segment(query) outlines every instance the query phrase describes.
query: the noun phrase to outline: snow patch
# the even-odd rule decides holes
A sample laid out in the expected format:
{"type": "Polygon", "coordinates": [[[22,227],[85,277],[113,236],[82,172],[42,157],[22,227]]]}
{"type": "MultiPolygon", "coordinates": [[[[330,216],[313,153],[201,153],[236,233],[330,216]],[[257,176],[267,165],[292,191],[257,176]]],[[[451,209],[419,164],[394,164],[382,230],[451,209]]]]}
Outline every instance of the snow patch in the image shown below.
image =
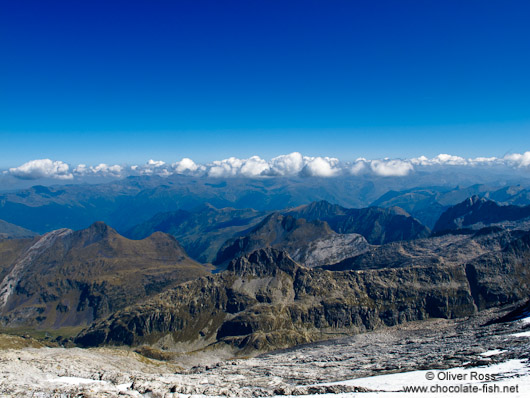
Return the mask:
{"type": "Polygon", "coordinates": [[[495,350],[490,350],[480,354],[479,355],[483,357],[489,357],[498,355],[507,351],[505,350],[493,349],[495,350]]]}
{"type": "Polygon", "coordinates": [[[74,377],[63,376],[63,377],[56,378],[48,380],[49,382],[54,383],[58,383],[75,385],[84,384],[108,384],[106,381],[89,379],[86,378],[74,377]]]}
{"type": "MultiPolygon", "coordinates": [[[[517,392],[505,394],[511,398],[521,398],[526,397],[530,388],[530,367],[523,360],[515,359],[485,367],[438,369],[415,371],[360,378],[329,383],[317,384],[321,386],[332,385],[341,385],[363,387],[378,392],[360,393],[328,394],[332,397],[360,397],[367,398],[385,396],[409,396],[413,394],[402,389],[411,386],[425,386],[430,387],[434,385],[444,386],[467,385],[478,385],[487,384],[496,385],[501,389],[505,386],[517,386],[517,392]],[[479,375],[495,375],[495,381],[470,380],[473,372],[479,375]],[[447,380],[446,374],[462,375],[463,381],[447,380]],[[428,380],[427,373],[434,373],[435,380],[428,380]]],[[[455,395],[450,393],[427,393],[428,397],[451,397],[455,395]]],[[[481,394],[465,393],[458,393],[458,397],[472,397],[481,396],[481,394]]],[[[327,395],[303,395],[298,397],[303,398],[322,397],[327,395]]]]}
{"type": "Polygon", "coordinates": [[[518,337],[530,337],[530,331],[524,331],[526,332],[514,333],[516,334],[511,334],[511,336],[518,337]]]}

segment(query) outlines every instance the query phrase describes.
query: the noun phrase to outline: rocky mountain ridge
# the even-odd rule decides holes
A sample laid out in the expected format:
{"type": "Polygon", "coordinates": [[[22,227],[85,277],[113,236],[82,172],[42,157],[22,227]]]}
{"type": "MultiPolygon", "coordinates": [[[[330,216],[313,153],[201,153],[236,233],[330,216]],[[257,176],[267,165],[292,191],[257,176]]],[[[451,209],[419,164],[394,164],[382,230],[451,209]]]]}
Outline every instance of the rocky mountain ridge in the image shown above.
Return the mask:
{"type": "Polygon", "coordinates": [[[129,239],[142,239],[158,231],[168,233],[176,238],[190,256],[200,262],[207,263],[213,261],[219,249],[224,243],[235,235],[253,227],[265,217],[265,213],[250,209],[242,209],[226,208],[218,209],[207,203],[190,211],[179,210],[174,212],[159,213],[147,221],[136,226],[124,234],[129,239]]]}
{"type": "MultiPolygon", "coordinates": [[[[482,243],[475,243],[472,239],[453,250],[453,254],[482,244],[485,249],[460,261],[403,262],[391,267],[382,267],[375,263],[362,269],[352,269],[339,272],[307,268],[294,262],[287,253],[271,249],[261,249],[232,261],[225,272],[185,283],[145,302],[117,312],[105,320],[94,324],[78,336],[77,343],[88,346],[105,344],[130,345],[149,344],[160,349],[181,350],[227,346],[239,354],[264,351],[325,339],[345,333],[353,334],[410,321],[432,318],[456,318],[470,315],[484,309],[528,298],[530,278],[525,271],[530,250],[529,232],[504,232],[500,234],[485,235],[482,243]],[[486,251],[490,238],[491,252],[486,251]]],[[[397,256],[402,249],[397,243],[388,244],[397,256]]],[[[429,254],[433,259],[442,258],[445,249],[429,254]]],[[[446,241],[446,247],[457,243],[446,241]]],[[[428,249],[419,247],[420,252],[428,249]]]]}
{"type": "Polygon", "coordinates": [[[439,232],[466,228],[473,229],[479,229],[486,226],[509,222],[520,221],[530,218],[530,206],[501,205],[491,200],[474,195],[460,203],[447,209],[440,217],[432,231],[439,232]]]}
{"type": "Polygon", "coordinates": [[[330,178],[277,177],[257,178],[215,178],[174,175],[169,177],[151,176],[137,176],[105,183],[46,186],[36,185],[30,188],[7,192],[0,192],[0,219],[41,234],[62,228],[79,229],[85,228],[97,220],[101,220],[123,233],[161,212],[190,211],[202,204],[209,203],[217,208],[232,207],[238,209],[254,208],[258,211],[270,212],[323,200],[346,207],[361,208],[368,206],[390,207],[400,206],[430,229],[444,210],[474,194],[479,194],[500,202],[522,205],[530,205],[530,197],[528,193],[528,179],[507,177],[500,182],[497,178],[483,179],[470,178],[461,173],[433,176],[418,173],[405,178],[394,179],[357,176],[330,178]],[[433,182],[442,186],[433,188],[433,182]]]}
{"type": "Polygon", "coordinates": [[[324,201],[318,201],[286,211],[284,214],[298,218],[303,218],[309,221],[319,220],[327,222],[332,230],[341,234],[356,233],[365,237],[369,243],[378,245],[395,241],[410,240],[426,237],[430,235],[430,230],[399,207],[382,208],[372,207],[357,209],[347,208],[324,201]]]}
{"type": "Polygon", "coordinates": [[[325,221],[316,220],[308,221],[302,218],[295,218],[289,215],[283,215],[279,213],[272,213],[256,226],[247,234],[227,241],[220,249],[214,262],[218,266],[222,267],[232,260],[261,248],[273,248],[286,251],[296,261],[309,267],[313,267],[336,262],[348,257],[356,255],[368,250],[369,245],[365,238],[358,234],[339,234],[333,231],[325,221]]]}

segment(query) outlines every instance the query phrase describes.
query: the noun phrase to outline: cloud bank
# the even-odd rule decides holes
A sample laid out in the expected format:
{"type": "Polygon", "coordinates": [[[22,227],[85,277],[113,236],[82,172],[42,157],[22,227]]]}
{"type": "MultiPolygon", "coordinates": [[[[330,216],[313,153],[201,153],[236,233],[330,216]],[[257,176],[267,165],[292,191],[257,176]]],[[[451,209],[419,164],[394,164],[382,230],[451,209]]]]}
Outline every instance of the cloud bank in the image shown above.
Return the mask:
{"type": "Polygon", "coordinates": [[[21,179],[32,180],[47,178],[62,180],[96,177],[119,178],[136,175],[154,175],[164,177],[175,175],[201,176],[222,178],[233,177],[263,178],[277,176],[321,177],[326,178],[342,176],[352,176],[369,175],[381,177],[406,177],[417,171],[443,167],[505,167],[515,169],[530,169],[530,151],[520,154],[509,154],[502,158],[490,157],[465,158],[447,154],[441,154],[433,158],[421,157],[409,159],[379,159],[369,160],[361,157],[352,162],[343,162],[336,158],[304,156],[297,152],[279,156],[267,161],[256,155],[244,160],[234,157],[199,165],[189,158],[184,158],[171,164],[160,160],[150,160],[142,165],[108,165],[103,163],[95,166],[81,164],[74,167],[62,161],[47,159],[32,160],[18,167],[12,168],[2,173],[21,179]]]}
{"type": "Polygon", "coordinates": [[[73,179],[74,177],[70,171],[70,167],[68,164],[61,161],[53,161],[49,159],[39,159],[30,161],[18,167],[9,169],[9,174],[21,179],[27,179],[29,180],[45,178],[52,178],[66,180],[73,179]]]}

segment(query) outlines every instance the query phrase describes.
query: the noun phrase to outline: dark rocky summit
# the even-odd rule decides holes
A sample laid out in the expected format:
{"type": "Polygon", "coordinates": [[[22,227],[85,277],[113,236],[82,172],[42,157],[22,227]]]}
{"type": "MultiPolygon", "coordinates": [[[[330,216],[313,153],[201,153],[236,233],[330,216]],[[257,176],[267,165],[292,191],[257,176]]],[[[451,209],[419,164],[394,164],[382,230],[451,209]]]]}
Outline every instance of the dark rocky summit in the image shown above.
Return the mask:
{"type": "Polygon", "coordinates": [[[432,231],[439,232],[467,228],[476,229],[495,224],[506,222],[523,220],[530,217],[530,206],[500,205],[495,202],[475,195],[458,204],[447,209],[440,217],[432,231]]]}
{"type": "Polygon", "coordinates": [[[309,221],[318,220],[327,222],[332,230],[340,234],[356,233],[365,237],[370,244],[382,244],[396,241],[417,239],[429,236],[430,230],[402,209],[398,207],[383,208],[377,207],[371,207],[359,209],[349,209],[323,201],[318,201],[286,211],[284,214],[297,218],[303,218],[309,221]]]}
{"type": "Polygon", "coordinates": [[[528,298],[530,276],[527,271],[530,248],[530,233],[515,231],[480,235],[474,238],[467,235],[449,236],[427,239],[404,256],[402,244],[390,244],[382,251],[399,260],[386,267],[376,259],[369,265],[370,253],[364,254],[364,265],[337,272],[320,269],[310,269],[296,263],[284,252],[273,249],[261,249],[232,261],[225,272],[191,281],[175,287],[141,304],[130,306],[93,325],[77,336],[76,343],[87,346],[107,344],[128,345],[149,344],[162,349],[181,350],[227,346],[239,353],[246,353],[275,349],[329,338],[343,334],[353,334],[410,321],[432,318],[454,318],[468,316],[480,310],[528,298]],[[469,253],[459,261],[458,254],[462,251],[469,253]],[[424,252],[411,261],[410,255],[424,252]]]}
{"type": "Polygon", "coordinates": [[[270,247],[280,250],[285,250],[294,260],[307,266],[312,267],[337,262],[345,258],[356,255],[368,250],[369,244],[360,234],[339,234],[331,230],[329,226],[325,221],[315,220],[309,222],[302,218],[296,219],[291,216],[273,212],[247,234],[227,241],[221,248],[218,253],[214,264],[223,267],[231,260],[259,249],[270,247]]]}

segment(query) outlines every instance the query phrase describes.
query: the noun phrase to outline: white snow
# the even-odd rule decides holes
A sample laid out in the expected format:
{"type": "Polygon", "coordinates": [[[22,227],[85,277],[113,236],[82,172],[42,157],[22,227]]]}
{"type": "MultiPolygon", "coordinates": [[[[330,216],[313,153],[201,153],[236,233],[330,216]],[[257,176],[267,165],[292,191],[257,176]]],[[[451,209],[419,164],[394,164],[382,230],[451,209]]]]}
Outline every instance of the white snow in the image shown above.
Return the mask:
{"type": "Polygon", "coordinates": [[[511,336],[518,337],[530,337],[530,331],[526,331],[524,332],[516,333],[511,335],[511,336]]]}
{"type": "Polygon", "coordinates": [[[107,382],[103,381],[77,377],[71,377],[63,376],[65,377],[61,377],[48,380],[49,382],[54,383],[70,384],[74,385],[85,384],[91,384],[95,383],[98,384],[108,384],[107,382]]]}
{"type": "Polygon", "coordinates": [[[505,350],[494,349],[494,350],[487,351],[483,353],[479,354],[480,356],[485,357],[489,357],[498,355],[507,351],[505,350]]]}
{"type": "MultiPolygon", "coordinates": [[[[526,398],[530,389],[530,366],[521,360],[517,359],[485,367],[466,368],[455,368],[443,370],[437,369],[407,372],[347,380],[331,383],[324,383],[318,385],[345,385],[363,387],[374,390],[379,392],[312,395],[296,396],[300,398],[322,398],[326,396],[338,398],[343,397],[360,397],[364,398],[394,396],[421,396],[422,393],[403,392],[403,388],[409,386],[424,386],[431,387],[437,385],[442,387],[470,385],[478,385],[481,390],[484,383],[490,387],[496,386],[502,390],[505,386],[514,388],[516,392],[507,392],[502,395],[511,398],[526,398]],[[463,380],[447,380],[448,375],[460,376],[463,380]],[[427,380],[428,371],[434,373],[435,380],[427,380]],[[492,377],[496,379],[492,381],[482,381],[477,379],[492,377]]],[[[459,397],[497,396],[494,394],[480,391],[476,393],[457,393],[459,397]]],[[[456,392],[437,393],[427,392],[428,397],[441,397],[445,398],[454,396],[456,392]]]]}

